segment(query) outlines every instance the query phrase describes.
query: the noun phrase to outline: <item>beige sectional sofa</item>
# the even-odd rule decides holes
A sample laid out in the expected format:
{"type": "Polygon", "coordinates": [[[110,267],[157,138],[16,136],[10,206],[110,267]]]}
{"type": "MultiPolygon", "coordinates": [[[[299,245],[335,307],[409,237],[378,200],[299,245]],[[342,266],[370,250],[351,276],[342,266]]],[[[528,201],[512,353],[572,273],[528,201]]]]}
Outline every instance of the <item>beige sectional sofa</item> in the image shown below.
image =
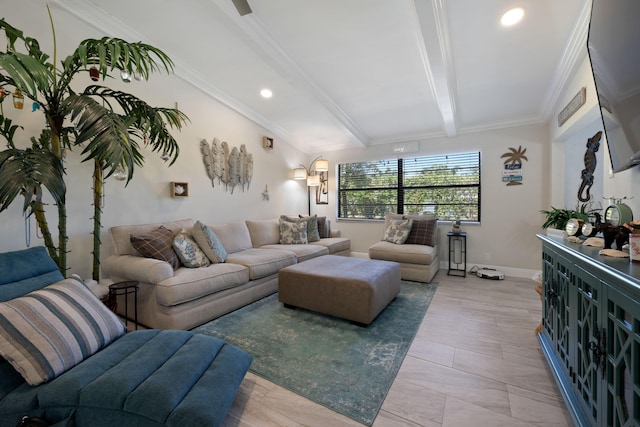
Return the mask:
{"type": "Polygon", "coordinates": [[[277,291],[279,269],[325,254],[350,255],[350,239],[341,237],[339,231],[332,231],[332,237],[308,244],[290,245],[279,244],[279,219],[244,221],[207,225],[219,239],[227,253],[226,262],[214,263],[206,267],[188,268],[181,266],[174,270],[169,263],[157,259],[143,257],[131,244],[130,237],[155,230],[162,225],[176,234],[182,229],[191,230],[195,222],[191,219],[152,224],[117,226],[110,229],[114,253],[102,261],[103,272],[114,282],[134,280],[139,282],[138,299],[138,322],[146,326],[161,329],[189,329],[232,311],[277,291]]]}
{"type": "Polygon", "coordinates": [[[439,235],[437,225],[437,218],[432,215],[411,215],[393,214],[389,213],[385,215],[385,231],[391,220],[409,219],[423,221],[434,221],[433,237],[431,245],[421,244],[413,244],[409,243],[401,244],[392,243],[388,241],[382,240],[370,246],[368,252],[371,259],[394,261],[400,263],[401,277],[404,280],[423,282],[430,283],[439,269],[438,245],[439,239],[439,235]]]}

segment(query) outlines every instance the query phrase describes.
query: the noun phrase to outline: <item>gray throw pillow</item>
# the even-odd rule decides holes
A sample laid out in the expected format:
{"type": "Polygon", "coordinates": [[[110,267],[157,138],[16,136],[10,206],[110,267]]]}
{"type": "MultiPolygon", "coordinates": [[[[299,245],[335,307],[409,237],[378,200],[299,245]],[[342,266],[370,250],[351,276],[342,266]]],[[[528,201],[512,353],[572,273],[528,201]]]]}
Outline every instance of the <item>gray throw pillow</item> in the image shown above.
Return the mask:
{"type": "Polygon", "coordinates": [[[319,228],[319,224],[317,214],[312,215],[314,216],[302,216],[301,214],[299,218],[305,220],[307,223],[307,238],[309,243],[321,240],[320,239],[319,228]]]}
{"type": "Polygon", "coordinates": [[[210,229],[204,224],[197,220],[192,229],[192,234],[196,242],[212,263],[222,263],[226,261],[227,256],[227,252],[219,239],[211,229],[210,229]]]}

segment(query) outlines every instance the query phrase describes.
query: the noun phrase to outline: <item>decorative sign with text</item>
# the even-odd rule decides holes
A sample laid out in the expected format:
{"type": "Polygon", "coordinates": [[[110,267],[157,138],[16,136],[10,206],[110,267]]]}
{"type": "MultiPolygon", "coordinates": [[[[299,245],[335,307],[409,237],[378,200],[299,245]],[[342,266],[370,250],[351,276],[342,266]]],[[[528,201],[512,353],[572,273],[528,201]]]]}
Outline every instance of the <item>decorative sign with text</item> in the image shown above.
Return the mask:
{"type": "Polygon", "coordinates": [[[506,183],[507,186],[522,185],[523,177],[522,169],[523,161],[528,161],[528,158],[525,156],[526,150],[519,146],[517,150],[514,148],[509,148],[509,152],[503,154],[500,158],[507,158],[504,162],[504,168],[502,172],[502,182],[506,183]]]}

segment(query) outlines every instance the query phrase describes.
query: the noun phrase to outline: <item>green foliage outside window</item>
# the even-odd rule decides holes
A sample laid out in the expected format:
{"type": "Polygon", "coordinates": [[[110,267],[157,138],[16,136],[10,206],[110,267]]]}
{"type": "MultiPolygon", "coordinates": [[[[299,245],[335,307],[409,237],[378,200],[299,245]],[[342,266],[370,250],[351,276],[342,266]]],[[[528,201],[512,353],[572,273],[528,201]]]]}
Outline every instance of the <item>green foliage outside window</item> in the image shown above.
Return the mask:
{"type": "Polygon", "coordinates": [[[459,220],[480,222],[480,152],[467,153],[340,164],[338,170],[338,219],[383,219],[386,212],[412,214],[433,213],[441,220],[459,220]]]}

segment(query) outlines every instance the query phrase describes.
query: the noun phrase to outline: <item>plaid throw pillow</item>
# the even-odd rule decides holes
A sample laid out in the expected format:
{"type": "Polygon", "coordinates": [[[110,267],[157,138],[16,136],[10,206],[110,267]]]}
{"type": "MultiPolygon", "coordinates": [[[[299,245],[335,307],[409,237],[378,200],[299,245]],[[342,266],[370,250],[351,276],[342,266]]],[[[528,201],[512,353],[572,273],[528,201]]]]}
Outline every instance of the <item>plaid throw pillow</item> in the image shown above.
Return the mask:
{"type": "Polygon", "coordinates": [[[172,231],[161,225],[159,228],[150,232],[130,236],[130,241],[133,247],[145,257],[161,260],[169,263],[175,271],[180,265],[180,261],[173,248],[174,235],[172,231]]]}
{"type": "Polygon", "coordinates": [[[432,218],[434,219],[420,220],[413,219],[413,223],[412,228],[405,243],[408,244],[415,244],[431,246],[433,247],[435,243],[435,230],[437,222],[437,218],[432,218]]]}
{"type": "Polygon", "coordinates": [[[319,217],[317,218],[318,228],[319,238],[330,238],[331,236],[330,223],[328,219],[327,221],[327,218],[323,216],[324,217],[319,217]]]}

